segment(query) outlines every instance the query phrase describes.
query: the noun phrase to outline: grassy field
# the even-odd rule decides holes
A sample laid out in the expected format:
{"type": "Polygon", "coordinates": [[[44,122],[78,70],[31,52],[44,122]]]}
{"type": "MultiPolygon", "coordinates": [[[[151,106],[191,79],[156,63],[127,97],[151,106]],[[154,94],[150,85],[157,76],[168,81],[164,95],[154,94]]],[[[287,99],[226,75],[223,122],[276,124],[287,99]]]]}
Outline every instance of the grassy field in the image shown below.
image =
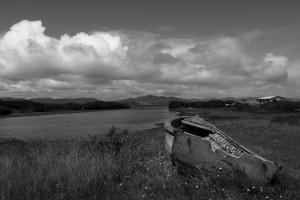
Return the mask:
{"type": "Polygon", "coordinates": [[[220,170],[210,172],[202,170],[198,172],[198,176],[194,177],[186,173],[178,173],[177,167],[170,164],[164,149],[164,131],[163,127],[142,131],[133,132],[125,130],[111,129],[106,135],[102,134],[70,140],[53,140],[33,139],[29,140],[7,139],[0,139],[0,199],[300,199],[300,126],[294,126],[270,123],[271,116],[256,116],[245,113],[235,113],[216,110],[207,111],[186,109],[183,114],[198,114],[207,118],[217,126],[242,144],[259,154],[284,166],[278,177],[279,183],[266,185],[246,178],[243,174],[237,171],[231,172],[220,170]]]}

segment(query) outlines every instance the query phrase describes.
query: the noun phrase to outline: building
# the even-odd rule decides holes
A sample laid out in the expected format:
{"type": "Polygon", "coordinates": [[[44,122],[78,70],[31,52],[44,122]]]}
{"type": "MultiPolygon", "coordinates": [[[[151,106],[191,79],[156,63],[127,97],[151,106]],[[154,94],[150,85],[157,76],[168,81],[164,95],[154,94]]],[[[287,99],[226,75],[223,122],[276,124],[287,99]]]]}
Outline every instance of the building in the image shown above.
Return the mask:
{"type": "Polygon", "coordinates": [[[261,104],[263,104],[269,102],[275,102],[285,100],[285,98],[280,96],[269,96],[267,97],[261,97],[257,99],[256,100],[261,104]]]}

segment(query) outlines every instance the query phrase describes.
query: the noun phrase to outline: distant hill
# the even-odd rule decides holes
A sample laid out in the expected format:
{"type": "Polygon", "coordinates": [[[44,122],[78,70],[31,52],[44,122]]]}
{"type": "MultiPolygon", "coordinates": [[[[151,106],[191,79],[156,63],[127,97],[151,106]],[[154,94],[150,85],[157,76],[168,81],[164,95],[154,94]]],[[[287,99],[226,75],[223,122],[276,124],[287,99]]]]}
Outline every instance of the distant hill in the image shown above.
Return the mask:
{"type": "Polygon", "coordinates": [[[222,98],[219,100],[225,100],[223,101],[230,100],[237,101],[238,99],[234,97],[224,97],[226,98],[222,98]]]}
{"type": "Polygon", "coordinates": [[[131,98],[120,100],[119,100],[116,102],[125,103],[131,106],[168,106],[169,101],[198,101],[198,99],[184,99],[172,96],[159,96],[151,95],[148,95],[144,96],[140,96],[135,98],[131,98]]]}
{"type": "Polygon", "coordinates": [[[31,98],[33,99],[28,99],[29,101],[38,102],[36,103],[51,104],[64,104],[71,103],[80,104],[91,103],[99,100],[95,98],[73,98],[75,99],[69,98],[63,98],[59,99],[51,98],[31,98]]]}
{"type": "Polygon", "coordinates": [[[116,101],[118,102],[125,103],[131,106],[168,106],[169,101],[179,101],[192,102],[203,101],[218,100],[222,100],[224,101],[229,100],[238,101],[245,100],[251,102],[255,102],[257,98],[258,97],[252,97],[238,98],[234,97],[216,98],[210,98],[198,99],[192,98],[194,99],[185,99],[177,97],[171,96],[159,96],[151,95],[147,95],[145,96],[141,96],[134,98],[130,98],[116,101]]]}
{"type": "MultiPolygon", "coordinates": [[[[256,99],[259,97],[245,97],[241,98],[233,97],[215,98],[191,99],[187,99],[171,96],[162,96],[148,95],[144,96],[140,96],[135,98],[131,98],[114,101],[117,102],[126,104],[130,106],[168,106],[168,102],[171,101],[179,101],[194,102],[201,101],[220,100],[224,100],[222,101],[229,100],[237,101],[246,100],[249,104],[256,103],[256,99]]],[[[68,104],[66,103],[82,104],[91,103],[99,100],[95,98],[58,98],[60,99],[52,98],[32,98],[30,99],[26,99],[33,102],[47,104],[68,104]]],[[[21,98],[20,98],[1,97],[0,100],[9,101],[19,101],[26,100],[21,98]]],[[[300,99],[298,98],[287,98],[287,100],[295,101],[299,101],[300,99]]]]}
{"type": "Polygon", "coordinates": [[[0,100],[5,101],[21,101],[26,99],[18,98],[14,98],[6,97],[2,97],[4,98],[0,98],[0,100]]]}
{"type": "Polygon", "coordinates": [[[131,106],[168,106],[169,101],[177,101],[194,102],[201,101],[220,100],[224,100],[222,101],[231,100],[236,101],[247,100],[245,101],[251,103],[256,103],[256,99],[259,97],[245,97],[241,98],[231,97],[220,98],[216,98],[192,99],[187,99],[171,96],[159,96],[151,95],[147,95],[145,96],[141,96],[134,98],[130,98],[117,101],[118,102],[125,103],[131,106]]]}

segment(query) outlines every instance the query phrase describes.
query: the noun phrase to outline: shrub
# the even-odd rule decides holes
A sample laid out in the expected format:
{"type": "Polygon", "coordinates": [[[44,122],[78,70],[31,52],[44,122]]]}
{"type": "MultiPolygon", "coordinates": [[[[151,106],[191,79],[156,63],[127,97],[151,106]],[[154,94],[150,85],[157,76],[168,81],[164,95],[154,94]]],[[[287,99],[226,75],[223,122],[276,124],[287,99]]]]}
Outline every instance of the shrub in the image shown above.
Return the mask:
{"type": "Polygon", "coordinates": [[[244,111],[249,109],[250,107],[250,105],[245,103],[236,102],[235,107],[236,109],[240,111],[243,110],[244,111]]]}
{"type": "Polygon", "coordinates": [[[12,113],[11,109],[5,107],[0,105],[0,115],[8,115],[12,113]]]}
{"type": "Polygon", "coordinates": [[[230,104],[233,102],[230,100],[225,101],[219,100],[210,100],[208,101],[201,101],[193,102],[175,101],[170,101],[168,105],[169,109],[182,108],[186,108],[190,107],[195,108],[216,108],[225,107],[226,104],[230,104]]]}
{"type": "Polygon", "coordinates": [[[300,109],[300,102],[288,101],[279,101],[277,102],[273,102],[262,104],[261,107],[262,108],[267,111],[272,112],[289,112],[293,111],[297,109],[300,109]]]}

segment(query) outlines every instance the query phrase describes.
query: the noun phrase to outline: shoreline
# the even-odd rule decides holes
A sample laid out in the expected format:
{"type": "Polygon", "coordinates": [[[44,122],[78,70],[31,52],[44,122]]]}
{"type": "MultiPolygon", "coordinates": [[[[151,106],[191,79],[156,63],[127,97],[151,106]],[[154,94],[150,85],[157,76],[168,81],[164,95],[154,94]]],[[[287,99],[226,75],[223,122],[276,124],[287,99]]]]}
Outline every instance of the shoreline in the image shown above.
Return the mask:
{"type": "MultiPolygon", "coordinates": [[[[128,108],[110,109],[92,110],[67,110],[57,111],[41,112],[37,112],[19,113],[13,113],[9,115],[0,115],[0,120],[1,118],[16,117],[33,116],[47,115],[62,114],[80,113],[91,112],[95,112],[112,110],[116,110],[133,109],[151,109],[158,110],[156,109],[168,108],[166,107],[154,106],[152,107],[148,106],[144,107],[140,106],[135,106],[128,108]]],[[[180,112],[175,110],[171,110],[169,111],[178,112],[178,113],[180,112]]]]}
{"type": "MultiPolygon", "coordinates": [[[[70,111],[64,110],[66,111],[45,112],[43,112],[20,113],[12,114],[8,116],[0,116],[0,120],[7,117],[12,119],[15,117],[39,116],[44,115],[50,115],[48,116],[59,114],[70,114],[79,113],[78,117],[80,117],[81,112],[82,113],[91,112],[97,112],[101,113],[101,111],[106,111],[119,110],[114,112],[113,113],[117,115],[118,115],[119,112],[123,112],[124,111],[120,111],[120,109],[106,109],[104,110],[82,110],[70,111]]],[[[100,133],[103,134],[107,133],[112,127],[122,130],[124,129],[135,132],[137,131],[142,132],[147,131],[151,131],[165,127],[164,126],[164,122],[168,119],[164,119],[159,121],[150,123],[147,125],[143,127],[135,128],[131,127],[131,128],[127,127],[127,128],[122,126],[112,125],[102,130],[102,128],[100,133]]],[[[44,139],[57,140],[73,139],[77,138],[86,137],[84,136],[73,136],[71,137],[57,137],[59,138],[51,137],[47,137],[44,139]]],[[[128,110],[124,112],[134,112],[136,112],[133,110],[141,110],[141,112],[145,112],[150,109],[149,108],[148,106],[144,111],[144,107],[135,107],[133,108],[125,109],[128,110]]],[[[34,139],[34,137],[22,137],[22,139],[28,140],[34,139]]],[[[178,114],[178,112],[170,111],[173,113],[175,118],[178,114]]],[[[17,138],[14,136],[6,136],[3,138],[17,138]]],[[[68,117],[68,115],[66,115],[62,117],[68,117]]],[[[155,111],[159,108],[154,108],[155,111]]],[[[59,117],[59,115],[56,116],[59,117]]],[[[33,118],[36,119],[38,118],[33,118]]]]}
{"type": "MultiPolygon", "coordinates": [[[[95,112],[111,110],[124,110],[122,109],[102,109],[100,110],[73,110],[57,111],[41,112],[36,112],[20,113],[12,113],[14,114],[0,116],[0,118],[17,117],[35,116],[46,115],[63,114],[79,113],[94,112],[95,112]]],[[[133,108],[129,108],[127,109],[131,109],[133,108]]]]}

